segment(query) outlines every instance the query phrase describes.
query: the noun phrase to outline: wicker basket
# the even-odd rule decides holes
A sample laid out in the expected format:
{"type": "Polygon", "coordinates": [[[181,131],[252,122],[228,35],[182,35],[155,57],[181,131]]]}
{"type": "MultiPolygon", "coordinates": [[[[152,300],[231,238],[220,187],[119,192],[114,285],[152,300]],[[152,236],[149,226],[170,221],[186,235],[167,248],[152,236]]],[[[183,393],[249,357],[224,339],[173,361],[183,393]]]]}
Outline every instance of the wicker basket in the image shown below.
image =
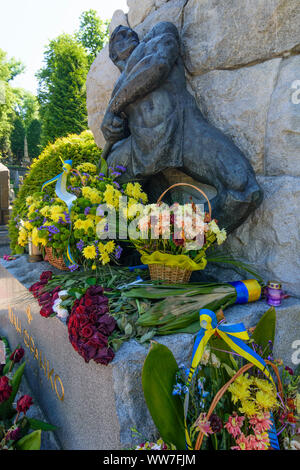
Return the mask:
{"type": "Polygon", "coordinates": [[[62,256],[60,257],[55,257],[53,254],[52,248],[46,246],[45,249],[47,260],[51,265],[60,270],[64,271],[68,271],[68,269],[66,265],[62,256]]]}
{"type": "MultiPolygon", "coordinates": [[[[232,383],[240,376],[245,372],[252,368],[255,364],[249,363],[241,368],[219,391],[214,398],[207,414],[207,419],[209,419],[219,401],[232,383]]],[[[273,369],[277,378],[278,384],[278,393],[283,401],[283,389],[281,380],[277,366],[270,362],[271,361],[266,360],[265,362],[270,365],[273,369]]],[[[195,450],[200,450],[203,441],[204,435],[202,432],[200,432],[196,441],[195,450]]]]}
{"type": "MultiPolygon", "coordinates": [[[[156,264],[149,264],[149,268],[150,274],[152,280],[161,280],[165,281],[169,283],[188,283],[192,273],[193,272],[176,266],[171,266],[156,264]]],[[[210,218],[211,218],[211,205],[209,200],[205,193],[202,190],[195,186],[187,183],[178,183],[171,186],[166,190],[162,194],[157,201],[158,205],[162,200],[162,199],[168,191],[175,187],[182,186],[187,186],[191,187],[199,192],[204,196],[207,201],[208,205],[210,218]]]]}

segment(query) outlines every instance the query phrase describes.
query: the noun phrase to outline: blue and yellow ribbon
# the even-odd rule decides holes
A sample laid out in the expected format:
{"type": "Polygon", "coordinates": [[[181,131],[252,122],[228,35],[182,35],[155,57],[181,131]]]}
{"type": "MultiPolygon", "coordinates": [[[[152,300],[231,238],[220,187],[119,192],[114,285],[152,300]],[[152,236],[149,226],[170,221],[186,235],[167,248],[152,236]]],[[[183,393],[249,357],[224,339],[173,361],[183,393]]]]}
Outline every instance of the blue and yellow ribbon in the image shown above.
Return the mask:
{"type": "MultiPolygon", "coordinates": [[[[186,385],[189,388],[195,371],[202,357],[206,345],[211,337],[217,332],[222,339],[229,345],[232,350],[236,352],[245,359],[259,368],[275,386],[274,380],[268,370],[264,360],[243,341],[245,340],[249,340],[249,335],[243,323],[231,324],[218,324],[217,318],[214,312],[208,309],[203,309],[199,311],[201,329],[197,335],[194,346],[192,356],[192,361],[186,385]]],[[[187,446],[188,450],[192,450],[192,446],[189,435],[186,422],[189,398],[189,393],[187,393],[185,399],[184,407],[185,427],[187,446]]]]}
{"type": "MultiPolygon", "coordinates": [[[[76,196],[68,192],[67,191],[67,177],[72,169],[72,160],[68,160],[64,161],[62,159],[63,167],[63,172],[43,184],[42,191],[49,185],[56,182],[55,192],[58,198],[62,200],[67,205],[69,218],[70,216],[71,210],[73,203],[77,198],[76,196]]],[[[66,256],[68,261],[67,264],[72,265],[77,264],[73,257],[71,251],[69,243],[67,250],[66,256]]],[[[70,234],[71,232],[71,221],[70,223],[70,234]]]]}
{"type": "Polygon", "coordinates": [[[260,299],[262,293],[262,289],[260,285],[256,279],[248,279],[250,280],[237,281],[228,283],[236,289],[237,294],[237,298],[235,302],[237,304],[243,304],[256,301],[260,299]]]}

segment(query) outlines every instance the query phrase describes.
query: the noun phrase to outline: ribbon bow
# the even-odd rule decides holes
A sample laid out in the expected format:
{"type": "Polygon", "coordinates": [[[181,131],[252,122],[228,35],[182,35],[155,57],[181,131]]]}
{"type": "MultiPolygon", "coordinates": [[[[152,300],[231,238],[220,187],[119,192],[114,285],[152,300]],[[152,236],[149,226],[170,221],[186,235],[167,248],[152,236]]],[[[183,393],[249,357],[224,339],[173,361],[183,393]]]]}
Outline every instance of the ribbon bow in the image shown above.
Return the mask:
{"type": "Polygon", "coordinates": [[[213,334],[217,332],[220,336],[230,347],[234,351],[247,360],[255,365],[264,372],[264,373],[271,381],[275,385],[272,377],[267,368],[265,361],[242,340],[249,340],[248,333],[243,323],[231,324],[218,324],[217,317],[213,311],[207,309],[203,309],[199,311],[200,319],[200,324],[201,328],[196,338],[193,350],[192,363],[187,381],[187,386],[189,386],[195,370],[199,363],[203,354],[206,345],[213,334]]]}
{"type": "MultiPolygon", "coordinates": [[[[73,203],[77,198],[76,196],[72,194],[67,192],[67,177],[72,169],[72,160],[68,160],[64,161],[60,158],[63,164],[63,172],[43,184],[42,191],[49,185],[56,182],[55,192],[58,198],[62,200],[67,206],[68,212],[69,217],[73,203]]],[[[67,250],[67,259],[71,265],[77,264],[76,263],[71,253],[70,244],[69,243],[67,250]]],[[[71,232],[71,221],[70,223],[70,234],[71,232]]]]}

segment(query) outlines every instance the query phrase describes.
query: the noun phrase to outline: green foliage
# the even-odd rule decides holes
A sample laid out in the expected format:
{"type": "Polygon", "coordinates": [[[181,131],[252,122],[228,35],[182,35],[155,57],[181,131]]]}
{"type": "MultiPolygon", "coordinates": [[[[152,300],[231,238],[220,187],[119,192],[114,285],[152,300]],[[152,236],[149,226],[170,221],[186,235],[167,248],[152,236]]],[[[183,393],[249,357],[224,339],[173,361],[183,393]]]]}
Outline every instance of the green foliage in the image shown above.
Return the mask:
{"type": "Polygon", "coordinates": [[[272,341],[273,344],[274,342],[276,326],[276,312],[274,307],[271,307],[262,317],[258,323],[251,338],[257,344],[262,347],[263,350],[268,348],[268,340],[272,341]]]}
{"type": "Polygon", "coordinates": [[[49,431],[54,431],[58,428],[57,427],[46,422],[41,421],[36,419],[31,418],[27,418],[29,425],[30,429],[36,430],[49,431]]]}
{"type": "Polygon", "coordinates": [[[18,92],[10,86],[9,82],[17,75],[23,71],[23,67],[21,63],[12,58],[13,59],[8,60],[5,52],[0,48],[0,157],[8,157],[11,151],[10,146],[10,136],[13,126],[13,122],[15,115],[14,107],[18,99],[18,92]]]}
{"type": "Polygon", "coordinates": [[[14,375],[11,381],[12,391],[11,395],[10,395],[9,399],[1,403],[0,408],[0,415],[2,419],[8,419],[15,415],[15,411],[13,407],[13,402],[19,389],[23,375],[25,366],[24,362],[17,370],[14,375]]]}
{"type": "Polygon", "coordinates": [[[26,435],[16,443],[16,449],[19,450],[40,450],[41,444],[41,430],[38,430],[26,435]]]}
{"type": "Polygon", "coordinates": [[[109,36],[108,25],[109,27],[109,21],[103,21],[97,16],[97,12],[91,9],[90,10],[83,12],[80,17],[80,26],[79,30],[76,34],[76,37],[81,43],[86,50],[88,54],[89,65],[93,62],[97,55],[104,46],[108,40],[109,36]]]}
{"type": "Polygon", "coordinates": [[[87,128],[86,93],[86,79],[89,67],[87,54],[83,46],[72,36],[64,34],[50,42],[44,54],[44,59],[45,65],[37,74],[39,81],[38,98],[40,105],[40,113],[42,121],[42,145],[44,146],[58,138],[63,137],[71,133],[79,133],[87,128]]]}
{"type": "Polygon", "coordinates": [[[25,133],[25,129],[22,120],[19,116],[17,116],[14,121],[14,126],[11,133],[11,149],[14,156],[16,160],[20,163],[22,160],[24,156],[24,147],[25,133]]]}
{"type": "Polygon", "coordinates": [[[34,119],[29,125],[27,133],[28,151],[30,158],[33,159],[38,157],[40,153],[41,133],[41,121],[37,119],[34,119]]]}
{"type": "Polygon", "coordinates": [[[142,382],[145,399],[149,410],[155,424],[163,440],[167,443],[175,445],[178,450],[185,449],[184,413],[182,404],[179,398],[172,394],[176,373],[178,369],[177,363],[172,353],[166,346],[153,342],[144,364],[142,375],[142,382]]]}
{"type": "MultiPolygon", "coordinates": [[[[11,243],[11,250],[16,253],[20,253],[23,251],[17,245],[18,234],[17,221],[26,215],[27,211],[26,202],[26,198],[31,195],[40,191],[43,183],[62,172],[62,163],[59,157],[64,160],[71,159],[74,167],[84,162],[88,162],[98,164],[102,151],[96,146],[91,131],[86,131],[79,135],[70,135],[67,137],[59,139],[53,144],[49,144],[40,155],[39,158],[34,160],[31,166],[30,171],[25,178],[17,197],[13,204],[13,209],[9,224],[9,232],[11,243]]],[[[54,195],[55,185],[51,185],[48,191],[54,195]]]]}

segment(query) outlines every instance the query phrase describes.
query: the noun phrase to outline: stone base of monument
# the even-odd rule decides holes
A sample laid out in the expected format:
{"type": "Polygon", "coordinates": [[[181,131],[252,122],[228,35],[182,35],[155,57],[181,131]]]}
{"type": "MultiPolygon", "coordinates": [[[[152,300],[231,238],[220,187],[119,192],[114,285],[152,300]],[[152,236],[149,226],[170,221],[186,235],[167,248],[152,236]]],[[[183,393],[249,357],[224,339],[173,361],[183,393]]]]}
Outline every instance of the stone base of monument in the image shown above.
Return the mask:
{"type": "MultiPolygon", "coordinates": [[[[12,348],[21,343],[26,352],[26,377],[35,396],[49,421],[58,427],[56,434],[62,449],[110,450],[130,448],[137,442],[132,438],[131,428],[135,428],[144,436],[150,438],[156,435],[155,427],[145,404],[141,382],[142,368],[149,346],[142,346],[135,341],[127,342],[121,347],[112,363],[106,367],[92,362],[87,365],[70,344],[66,325],[56,318],[46,319],[40,316],[38,304],[30,295],[25,287],[4,267],[0,266],[0,333],[8,337],[12,348]]],[[[300,339],[300,300],[289,299],[277,310],[278,326],[275,346],[276,352],[292,367],[293,342],[300,339]]],[[[227,321],[233,322],[243,321],[247,327],[254,326],[268,307],[263,300],[254,304],[233,307],[225,311],[227,321]]],[[[189,365],[193,344],[193,336],[187,334],[156,338],[170,348],[178,361],[189,365]]],[[[10,265],[20,263],[20,259],[10,265]]],[[[33,263],[30,268],[36,269],[33,263]]]]}

